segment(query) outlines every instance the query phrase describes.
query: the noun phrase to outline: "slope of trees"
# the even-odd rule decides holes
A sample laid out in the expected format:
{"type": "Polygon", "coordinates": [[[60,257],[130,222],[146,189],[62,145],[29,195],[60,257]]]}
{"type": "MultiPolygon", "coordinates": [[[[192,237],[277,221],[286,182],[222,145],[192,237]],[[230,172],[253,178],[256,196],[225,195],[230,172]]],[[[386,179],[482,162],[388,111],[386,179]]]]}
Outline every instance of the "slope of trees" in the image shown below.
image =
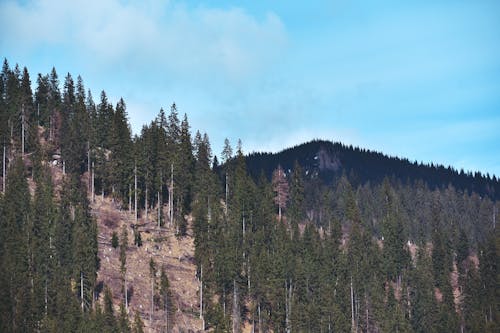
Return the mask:
{"type": "Polygon", "coordinates": [[[412,162],[407,159],[387,156],[382,153],[344,145],[342,143],[319,140],[315,140],[275,153],[252,153],[246,158],[248,167],[253,178],[257,179],[262,170],[269,178],[279,163],[286,171],[291,170],[296,161],[312,175],[319,176],[323,181],[328,183],[344,174],[348,176],[350,181],[356,186],[360,185],[369,181],[373,183],[381,183],[385,177],[394,178],[404,183],[412,184],[421,181],[432,190],[437,189],[444,189],[451,185],[459,191],[470,194],[473,192],[481,196],[487,196],[494,200],[498,200],[500,195],[500,181],[496,175],[482,174],[478,172],[468,172],[440,165],[412,162]]]}
{"type": "MultiPolygon", "coordinates": [[[[419,165],[338,144],[314,142],[274,155],[245,155],[240,141],[234,149],[226,139],[220,167],[206,134],[192,134],[186,114],[180,118],[177,105],[173,103],[167,116],[162,108],[151,123],[143,127],[140,135],[132,136],[127,118],[126,102],[120,99],[114,107],[103,90],[97,105],[79,76],[75,82],[70,74],[65,75],[62,92],[55,68],[47,75],[39,74],[34,95],[27,69],[11,68],[5,59],[1,74],[0,141],[6,148],[6,185],[0,196],[0,324],[1,332],[62,331],[142,332],[144,326],[140,315],[127,313],[127,231],[118,232],[114,245],[120,246],[122,282],[125,295],[119,313],[115,313],[109,288],[104,287],[101,304],[95,277],[101,264],[98,259],[97,224],[89,210],[96,194],[110,197],[123,208],[132,210],[157,227],[172,226],[178,238],[193,234],[199,287],[199,315],[205,328],[216,332],[241,331],[243,326],[251,326],[254,332],[452,332],[457,331],[494,332],[499,330],[498,280],[499,234],[496,226],[498,179],[478,174],[460,174],[449,168],[419,165]],[[56,164],[65,172],[60,187],[56,192],[48,163],[56,164]],[[457,273],[457,283],[450,277],[457,273]]],[[[161,308],[165,314],[165,331],[171,331],[176,305],[165,270],[152,260],[146,277],[151,280],[151,313],[161,308]]]]}

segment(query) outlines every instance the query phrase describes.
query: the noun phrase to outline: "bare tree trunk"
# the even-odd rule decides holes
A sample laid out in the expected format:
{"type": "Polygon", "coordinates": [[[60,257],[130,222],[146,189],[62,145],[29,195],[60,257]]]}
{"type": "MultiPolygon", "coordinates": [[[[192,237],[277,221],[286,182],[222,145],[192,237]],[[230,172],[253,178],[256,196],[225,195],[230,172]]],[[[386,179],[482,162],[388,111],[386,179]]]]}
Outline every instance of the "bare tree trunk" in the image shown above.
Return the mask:
{"type": "Polygon", "coordinates": [[[151,309],[149,318],[150,322],[150,327],[152,327],[152,315],[154,311],[154,276],[151,276],[151,309]]]}
{"type": "Polygon", "coordinates": [[[81,270],[80,279],[80,289],[81,305],[81,309],[83,313],[84,311],[84,284],[83,277],[83,273],[81,270]]]}
{"type": "Polygon", "coordinates": [[[138,217],[137,206],[137,167],[135,164],[134,171],[134,201],[135,219],[135,223],[137,224],[138,217]]]}
{"type": "Polygon", "coordinates": [[[246,227],[245,222],[245,218],[243,215],[242,222],[242,229],[243,243],[245,240],[245,235],[246,227]]]}
{"type": "Polygon", "coordinates": [[[258,305],[258,329],[259,333],[263,332],[262,331],[262,324],[261,315],[261,311],[260,302],[258,305]]]}
{"type": "Polygon", "coordinates": [[[173,181],[173,162],[171,165],[171,181],[169,195],[170,203],[169,201],[170,215],[170,222],[172,226],[174,221],[173,204],[173,190],[174,186],[173,181]]]}
{"type": "Polygon", "coordinates": [[[160,197],[160,193],[158,190],[157,194],[157,198],[158,212],[158,228],[160,228],[161,224],[161,204],[160,197]]]}
{"type": "Polygon", "coordinates": [[[145,196],[145,214],[146,224],[148,220],[148,188],[146,183],[145,196]]]}
{"type": "Polygon", "coordinates": [[[52,121],[52,116],[49,116],[49,141],[52,141],[53,139],[52,121]]]}
{"type": "Polygon", "coordinates": [[[370,332],[369,327],[369,311],[368,302],[368,298],[365,292],[365,302],[366,310],[365,308],[366,322],[366,326],[367,332],[370,332]]]}
{"type": "Polygon", "coordinates": [[[205,323],[203,313],[203,267],[204,266],[200,265],[200,314],[199,316],[202,321],[202,331],[206,330],[205,329],[205,323]]]}
{"type": "Polygon", "coordinates": [[[45,316],[47,316],[48,312],[48,293],[47,280],[45,280],[45,291],[44,296],[45,312],[45,316]]]}
{"type": "Polygon", "coordinates": [[[233,279],[233,329],[233,333],[238,333],[240,329],[239,316],[238,300],[238,296],[235,279],[234,281],[233,279]]]}
{"type": "Polygon", "coordinates": [[[285,279],[285,329],[287,333],[290,333],[290,320],[288,294],[288,289],[287,282],[285,279]]]}
{"type": "Polygon", "coordinates": [[[95,177],[94,162],[92,162],[92,202],[95,202],[95,177]]]}
{"type": "Polygon", "coordinates": [[[92,191],[91,190],[91,172],[90,155],[90,145],[88,140],[87,142],[87,162],[88,180],[88,192],[92,191]]]}
{"type": "Polygon", "coordinates": [[[292,322],[291,318],[292,310],[292,281],[291,278],[289,282],[288,297],[288,325],[289,323],[288,329],[288,333],[291,333],[292,331],[292,322]]]}
{"type": "Polygon", "coordinates": [[[210,197],[208,197],[207,202],[207,219],[209,225],[211,221],[211,212],[210,201],[210,197]]]}
{"type": "Polygon", "coordinates": [[[251,282],[251,278],[250,280],[251,274],[251,270],[249,256],[247,259],[247,283],[248,291],[250,294],[251,282]]]}
{"type": "Polygon", "coordinates": [[[21,119],[22,125],[22,156],[24,159],[25,151],[25,119],[24,108],[24,104],[22,104],[22,112],[21,116],[22,120],[21,119]]]}
{"type": "Polygon", "coordinates": [[[165,318],[166,322],[165,324],[166,328],[166,332],[169,332],[169,325],[168,314],[169,316],[168,309],[168,291],[166,296],[165,294],[164,305],[165,318]]]}
{"type": "Polygon", "coordinates": [[[3,177],[2,179],[3,183],[3,187],[2,188],[4,194],[6,191],[6,147],[4,143],[3,152],[3,177]]]}
{"type": "Polygon", "coordinates": [[[226,315],[226,294],[225,287],[223,287],[223,316],[225,319],[226,315]]]}
{"type": "Polygon", "coordinates": [[[493,229],[496,229],[496,205],[494,205],[493,210],[493,229]]]}
{"type": "Polygon", "coordinates": [[[352,319],[351,326],[351,331],[353,332],[357,331],[357,328],[355,328],[355,324],[354,309],[354,295],[353,290],[352,275],[351,277],[350,287],[351,305],[351,321],[352,319]]]}
{"type": "Polygon", "coordinates": [[[129,214],[131,214],[132,197],[131,190],[131,186],[129,183],[129,204],[128,206],[129,214]]]}
{"type": "Polygon", "coordinates": [[[226,170],[225,185],[225,213],[227,216],[228,206],[228,194],[229,190],[228,183],[228,174],[226,170]]]}
{"type": "Polygon", "coordinates": [[[128,292],[126,276],[126,271],[125,269],[124,276],[124,288],[125,304],[125,309],[128,314],[128,292]]]}

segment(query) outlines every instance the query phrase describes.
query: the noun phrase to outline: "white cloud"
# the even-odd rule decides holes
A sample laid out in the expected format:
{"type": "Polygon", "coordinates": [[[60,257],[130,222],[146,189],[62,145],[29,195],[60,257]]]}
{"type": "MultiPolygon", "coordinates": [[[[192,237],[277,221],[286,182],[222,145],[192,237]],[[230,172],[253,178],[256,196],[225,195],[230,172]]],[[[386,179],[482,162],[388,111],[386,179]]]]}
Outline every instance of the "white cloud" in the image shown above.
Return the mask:
{"type": "Polygon", "coordinates": [[[35,51],[39,47],[60,47],[70,51],[69,55],[83,58],[103,66],[118,65],[127,70],[134,71],[156,70],[167,71],[166,75],[207,77],[217,75],[233,81],[242,80],[260,71],[277,59],[286,44],[285,28],[279,18],[273,13],[267,13],[263,19],[257,19],[239,8],[219,9],[202,7],[190,8],[174,2],[156,1],[131,1],[125,3],[117,0],[107,1],[72,1],[40,0],[22,4],[10,1],[0,3],[0,31],[2,31],[3,47],[14,47],[28,52],[35,51]]]}

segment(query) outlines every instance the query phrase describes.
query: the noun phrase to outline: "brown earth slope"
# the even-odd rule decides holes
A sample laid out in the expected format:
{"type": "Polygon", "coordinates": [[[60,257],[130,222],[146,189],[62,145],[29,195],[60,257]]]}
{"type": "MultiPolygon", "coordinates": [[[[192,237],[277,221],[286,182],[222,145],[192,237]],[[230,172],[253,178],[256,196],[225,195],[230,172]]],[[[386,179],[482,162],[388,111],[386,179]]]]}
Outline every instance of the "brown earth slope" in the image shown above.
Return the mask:
{"type": "MultiPolygon", "coordinates": [[[[194,332],[201,331],[202,322],[199,318],[199,301],[198,297],[199,282],[196,276],[196,267],[193,260],[194,249],[193,240],[190,235],[180,239],[174,236],[174,228],[168,225],[158,229],[156,220],[142,218],[138,220],[138,229],[141,233],[143,244],[140,248],[134,245],[132,226],[135,222],[134,215],[119,209],[119,205],[113,202],[107,197],[96,196],[95,202],[91,205],[93,214],[98,222],[99,232],[98,238],[99,244],[99,256],[101,264],[97,279],[98,284],[102,282],[112,290],[116,312],[118,312],[120,302],[124,299],[120,269],[119,248],[114,249],[111,245],[112,232],[116,232],[120,236],[123,224],[127,226],[129,243],[127,249],[126,272],[127,288],[130,292],[129,315],[132,322],[135,312],[140,314],[145,324],[145,332],[164,332],[166,325],[166,320],[164,311],[155,306],[150,322],[151,304],[151,283],[149,263],[152,257],[158,268],[164,267],[169,279],[176,309],[175,314],[169,316],[169,327],[173,327],[172,332],[194,332]]],[[[156,279],[159,284],[159,272],[156,279]]]]}

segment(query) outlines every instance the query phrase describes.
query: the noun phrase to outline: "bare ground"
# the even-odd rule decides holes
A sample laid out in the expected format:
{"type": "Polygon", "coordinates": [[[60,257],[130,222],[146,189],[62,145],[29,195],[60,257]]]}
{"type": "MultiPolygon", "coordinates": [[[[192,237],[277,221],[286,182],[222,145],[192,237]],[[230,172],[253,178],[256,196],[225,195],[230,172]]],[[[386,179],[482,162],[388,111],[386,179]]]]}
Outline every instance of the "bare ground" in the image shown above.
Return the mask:
{"type": "MultiPolygon", "coordinates": [[[[194,332],[201,331],[202,322],[199,318],[199,302],[198,295],[199,283],[196,277],[196,269],[193,258],[194,250],[193,239],[189,236],[180,239],[174,236],[175,229],[170,226],[158,228],[155,220],[146,221],[144,218],[137,220],[140,228],[143,244],[140,248],[133,244],[133,230],[131,226],[135,223],[134,216],[127,211],[120,210],[118,205],[105,196],[103,201],[99,195],[91,206],[94,215],[97,219],[99,227],[99,257],[101,261],[101,267],[98,273],[98,281],[110,287],[114,298],[115,310],[118,311],[120,302],[124,299],[120,269],[119,254],[119,248],[114,249],[111,245],[112,232],[116,232],[120,236],[123,224],[127,226],[129,243],[127,250],[127,289],[130,290],[129,315],[131,322],[136,312],[140,314],[145,324],[145,332],[164,332],[166,320],[164,311],[156,308],[151,312],[151,283],[149,263],[152,257],[158,268],[165,267],[166,272],[169,279],[176,309],[174,318],[168,318],[170,328],[173,320],[173,332],[194,332]]],[[[159,284],[159,272],[156,279],[159,284]]]]}

